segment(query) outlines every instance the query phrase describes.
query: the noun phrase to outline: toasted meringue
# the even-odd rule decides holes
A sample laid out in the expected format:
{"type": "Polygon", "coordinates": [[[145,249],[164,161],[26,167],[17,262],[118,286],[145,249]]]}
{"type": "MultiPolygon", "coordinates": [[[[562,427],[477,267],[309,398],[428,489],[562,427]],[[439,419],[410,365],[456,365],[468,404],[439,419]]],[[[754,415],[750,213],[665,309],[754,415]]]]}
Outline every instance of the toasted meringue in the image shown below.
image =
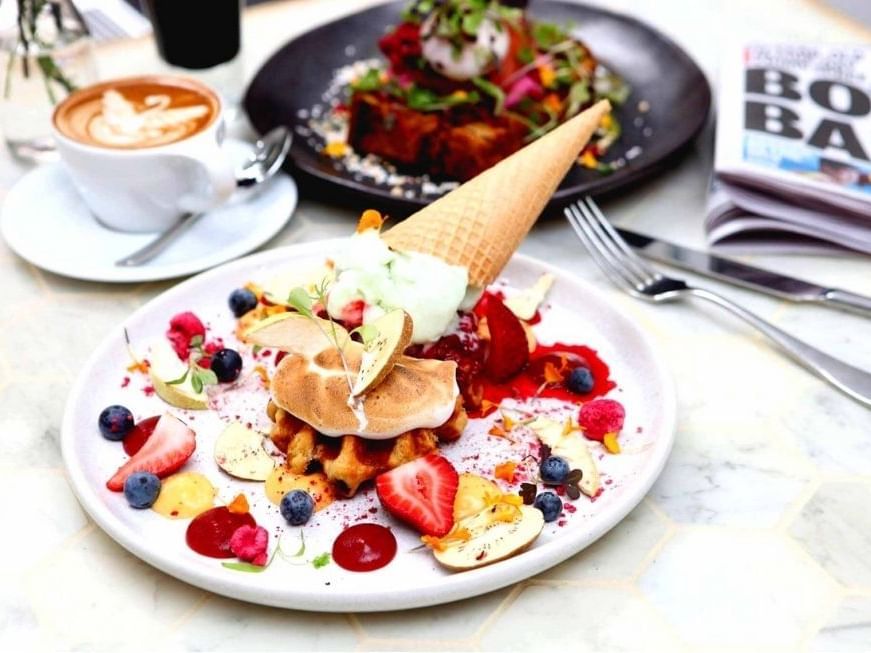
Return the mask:
{"type": "MultiPolygon", "coordinates": [[[[361,406],[366,418],[363,423],[348,402],[350,394],[348,379],[337,349],[327,348],[312,357],[291,352],[280,363],[271,381],[271,392],[275,404],[327,436],[356,435],[370,439],[388,439],[418,428],[437,428],[452,416],[459,392],[456,380],[456,363],[435,360],[424,360],[401,356],[390,373],[365,395],[361,406]]],[[[356,375],[361,362],[362,346],[353,342],[343,351],[350,371],[356,375]]]]}

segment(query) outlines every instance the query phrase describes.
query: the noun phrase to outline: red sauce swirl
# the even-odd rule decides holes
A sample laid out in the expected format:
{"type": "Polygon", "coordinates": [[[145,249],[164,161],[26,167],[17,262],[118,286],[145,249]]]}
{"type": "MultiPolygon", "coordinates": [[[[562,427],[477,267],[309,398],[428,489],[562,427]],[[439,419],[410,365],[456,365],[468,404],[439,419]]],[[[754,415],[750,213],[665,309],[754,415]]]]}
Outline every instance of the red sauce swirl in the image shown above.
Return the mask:
{"type": "Polygon", "coordinates": [[[383,567],[393,560],[397,551],[397,541],[390,528],[367,522],[352,526],[341,533],[335,540],[332,550],[332,558],[341,567],[350,571],[359,572],[372,571],[383,567]]]}

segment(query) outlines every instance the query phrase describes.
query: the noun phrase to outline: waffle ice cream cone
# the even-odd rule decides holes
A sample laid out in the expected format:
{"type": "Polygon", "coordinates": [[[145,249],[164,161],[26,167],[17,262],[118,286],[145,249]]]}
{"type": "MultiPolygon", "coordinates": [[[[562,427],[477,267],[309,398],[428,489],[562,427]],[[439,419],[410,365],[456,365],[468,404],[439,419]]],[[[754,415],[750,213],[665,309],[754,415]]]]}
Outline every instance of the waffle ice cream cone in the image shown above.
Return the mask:
{"type": "Polygon", "coordinates": [[[532,226],[610,107],[608,100],[603,100],[557,128],[427,206],[383,234],[383,238],[391,248],[401,251],[415,251],[436,256],[452,264],[466,267],[469,271],[469,285],[483,287],[495,280],[532,226]]]}

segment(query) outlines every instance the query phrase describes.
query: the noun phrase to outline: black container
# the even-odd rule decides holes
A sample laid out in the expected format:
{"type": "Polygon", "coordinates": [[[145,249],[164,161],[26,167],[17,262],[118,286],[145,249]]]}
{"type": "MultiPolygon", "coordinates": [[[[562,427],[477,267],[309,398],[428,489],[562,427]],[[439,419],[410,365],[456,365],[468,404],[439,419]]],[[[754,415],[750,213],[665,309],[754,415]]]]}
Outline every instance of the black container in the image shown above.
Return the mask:
{"type": "Polygon", "coordinates": [[[206,69],[232,60],[240,51],[240,0],[141,0],[143,7],[151,22],[160,55],[169,65],[195,70],[206,69]]]}

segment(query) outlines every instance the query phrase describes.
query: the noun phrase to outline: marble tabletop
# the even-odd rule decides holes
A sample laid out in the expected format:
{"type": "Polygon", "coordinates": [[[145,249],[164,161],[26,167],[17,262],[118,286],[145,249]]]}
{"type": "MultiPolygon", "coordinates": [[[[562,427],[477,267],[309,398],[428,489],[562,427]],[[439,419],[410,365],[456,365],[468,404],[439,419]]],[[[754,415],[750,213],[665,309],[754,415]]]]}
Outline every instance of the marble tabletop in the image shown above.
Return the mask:
{"type": "MultiPolygon", "coordinates": [[[[0,650],[464,650],[717,651],[869,651],[871,642],[871,413],[785,360],[742,324],[708,306],[650,307],[613,291],[561,220],[547,220],[535,228],[520,250],[550,260],[599,286],[651,335],[671,365],[680,398],[676,446],[659,481],[629,517],[594,545],[544,574],[488,595],[448,605],[400,613],[316,614],[258,607],[213,595],[171,578],[131,556],[94,525],[79,506],[66,483],[57,442],[64,400],[80,366],[110,328],[173,282],[115,285],[71,281],[34,268],[0,245],[0,513],[0,650]]],[[[635,14],[670,35],[698,60],[715,86],[718,50],[733,37],[869,42],[871,33],[815,0],[597,0],[601,5],[635,14]]],[[[705,186],[712,156],[710,127],[682,160],[658,177],[606,202],[604,209],[621,225],[700,247],[705,186]]],[[[784,328],[857,365],[871,369],[871,331],[868,320],[820,308],[793,305],[731,288],[722,291],[784,328]]],[[[297,32],[372,2],[343,0],[294,0],[250,9],[245,17],[245,69],[249,75],[270,52],[297,32]]],[[[756,256],[747,260],[871,295],[871,261],[854,257],[756,256]]],[[[303,199],[291,224],[268,247],[347,234],[356,216],[350,211],[303,199]]],[[[104,76],[155,69],[153,44],[146,40],[103,47],[98,58],[104,76]]],[[[27,169],[0,152],[0,193],[4,193],[27,169]]]]}

